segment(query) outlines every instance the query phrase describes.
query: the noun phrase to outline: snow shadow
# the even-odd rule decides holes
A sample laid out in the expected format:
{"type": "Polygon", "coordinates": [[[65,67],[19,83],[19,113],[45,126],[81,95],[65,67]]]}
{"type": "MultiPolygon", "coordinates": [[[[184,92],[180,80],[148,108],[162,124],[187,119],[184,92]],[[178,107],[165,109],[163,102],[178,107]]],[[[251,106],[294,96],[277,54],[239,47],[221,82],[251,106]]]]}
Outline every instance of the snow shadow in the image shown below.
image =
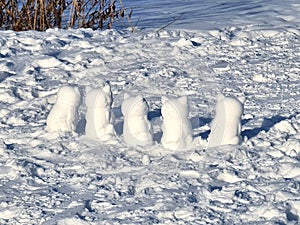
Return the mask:
{"type": "MultiPolygon", "coordinates": [[[[152,111],[150,111],[148,112],[147,117],[150,122],[152,119],[152,125],[153,123],[154,121],[154,124],[159,125],[161,126],[161,122],[162,122],[160,119],[162,115],[161,113],[161,109],[156,109],[152,111]],[[157,123],[159,124],[156,124],[157,123]]],[[[153,141],[159,143],[161,142],[162,134],[163,134],[162,131],[158,131],[153,134],[153,141]]]]}
{"type": "Polygon", "coordinates": [[[159,131],[161,132],[157,132],[153,134],[153,141],[159,143],[161,143],[161,139],[162,139],[163,132],[159,131]]]}
{"type": "Polygon", "coordinates": [[[241,123],[242,125],[243,126],[247,124],[248,122],[252,120],[253,119],[242,119],[241,123]]]}
{"type": "Polygon", "coordinates": [[[86,119],[85,119],[84,115],[81,115],[81,117],[77,124],[76,128],[75,130],[77,134],[81,135],[85,134],[86,119]]]}
{"type": "MultiPolygon", "coordinates": [[[[286,117],[278,115],[277,115],[270,118],[264,118],[263,122],[262,123],[261,127],[259,127],[252,129],[248,129],[241,132],[241,136],[244,137],[248,137],[246,138],[250,139],[256,136],[261,132],[263,131],[267,132],[276,124],[284,120],[292,118],[294,116],[286,117]]],[[[246,121],[242,123],[245,124],[249,121],[246,121]]]]}
{"type": "MultiPolygon", "coordinates": [[[[194,117],[190,119],[193,131],[195,129],[197,129],[206,125],[206,124],[210,124],[212,120],[212,118],[201,117],[195,116],[197,117],[194,117]]],[[[203,139],[207,139],[210,133],[210,130],[206,130],[208,131],[204,131],[199,133],[195,135],[194,134],[194,138],[199,136],[203,139]]]]}
{"type": "Polygon", "coordinates": [[[5,72],[1,72],[0,75],[0,84],[2,82],[7,78],[14,75],[14,74],[9,72],[3,71],[5,72]]]}
{"type": "Polygon", "coordinates": [[[212,120],[212,118],[201,117],[195,116],[197,117],[194,117],[190,119],[192,127],[192,129],[196,129],[201,127],[207,124],[210,124],[212,120]]]}
{"type": "Polygon", "coordinates": [[[124,133],[123,132],[124,121],[120,121],[120,122],[114,124],[114,128],[117,135],[120,136],[124,133]]]}
{"type": "Polygon", "coordinates": [[[121,109],[121,106],[116,107],[112,108],[112,110],[113,116],[115,121],[118,121],[114,123],[114,127],[116,134],[120,136],[121,135],[123,134],[123,128],[124,122],[122,119],[120,122],[120,118],[122,118],[123,117],[121,109]]]}
{"type": "Polygon", "coordinates": [[[202,132],[194,136],[194,139],[196,137],[200,137],[204,140],[208,139],[209,135],[211,132],[212,131],[208,130],[203,132],[202,132]]]}
{"type": "Polygon", "coordinates": [[[161,109],[155,109],[155,110],[148,112],[147,117],[149,121],[150,121],[155,118],[158,118],[162,116],[161,111],[161,109]]]}

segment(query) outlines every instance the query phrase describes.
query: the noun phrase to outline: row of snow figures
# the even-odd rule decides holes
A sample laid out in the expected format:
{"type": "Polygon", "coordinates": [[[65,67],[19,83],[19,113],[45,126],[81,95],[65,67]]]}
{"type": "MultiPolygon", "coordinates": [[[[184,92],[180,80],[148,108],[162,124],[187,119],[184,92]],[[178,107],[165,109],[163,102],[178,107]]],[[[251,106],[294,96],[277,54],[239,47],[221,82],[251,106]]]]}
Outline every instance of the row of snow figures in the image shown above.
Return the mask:
{"type": "MultiPolygon", "coordinates": [[[[188,118],[189,111],[187,95],[176,98],[161,97],[162,104],[161,111],[163,120],[161,144],[165,149],[176,150],[182,150],[188,148],[191,144],[193,140],[191,121],[188,118]]],[[[241,141],[240,135],[241,129],[241,117],[243,113],[243,106],[245,98],[226,97],[220,94],[216,105],[215,116],[211,124],[211,132],[208,139],[208,144],[207,148],[229,144],[238,145],[241,141]]],[[[102,141],[110,140],[116,134],[113,123],[113,117],[111,112],[112,100],[111,86],[106,83],[102,88],[90,88],[85,96],[86,114],[85,136],[95,139],[102,141]]],[[[133,146],[145,146],[153,144],[153,133],[151,124],[147,118],[149,108],[145,99],[140,95],[133,96],[129,94],[125,93],[121,109],[124,118],[123,133],[123,139],[126,144],[133,146]]],[[[77,120],[77,113],[80,102],[80,92],[76,87],[64,86],[59,89],[55,103],[47,118],[47,132],[68,131],[75,131],[77,120]]]]}

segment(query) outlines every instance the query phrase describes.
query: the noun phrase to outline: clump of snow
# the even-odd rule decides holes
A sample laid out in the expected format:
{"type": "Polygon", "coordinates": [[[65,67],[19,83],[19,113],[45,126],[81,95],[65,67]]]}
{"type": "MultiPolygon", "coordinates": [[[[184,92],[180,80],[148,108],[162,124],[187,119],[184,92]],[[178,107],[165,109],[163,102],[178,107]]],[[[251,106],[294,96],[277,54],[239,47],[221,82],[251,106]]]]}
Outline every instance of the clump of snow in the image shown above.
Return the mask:
{"type": "Polygon", "coordinates": [[[144,155],[142,159],[143,166],[144,165],[150,165],[151,161],[150,156],[148,155],[144,155]]]}
{"type": "Polygon", "coordinates": [[[89,223],[85,221],[78,218],[66,218],[64,219],[59,219],[61,220],[57,221],[57,225],[89,225],[89,223]]]}
{"type": "Polygon", "coordinates": [[[174,98],[162,97],[162,106],[161,111],[163,119],[162,131],[163,131],[161,142],[164,148],[172,150],[176,150],[183,149],[187,148],[192,142],[193,138],[192,133],[192,129],[190,121],[188,118],[189,113],[189,109],[188,100],[187,96],[181,96],[183,97],[174,98]]]}
{"type": "Polygon", "coordinates": [[[214,119],[211,124],[211,132],[209,136],[208,145],[207,147],[210,148],[222,145],[231,144],[236,145],[240,143],[241,139],[240,135],[241,129],[241,115],[242,117],[244,107],[242,106],[245,100],[244,96],[239,99],[232,97],[225,97],[224,95],[220,94],[217,101],[215,112],[216,114],[214,119]]]}
{"type": "Polygon", "coordinates": [[[288,133],[290,135],[296,134],[297,132],[297,131],[291,122],[284,120],[274,125],[274,128],[283,133],[288,133]]]}
{"type": "Polygon", "coordinates": [[[96,138],[102,141],[110,140],[114,134],[114,130],[112,122],[111,110],[112,100],[112,95],[110,85],[106,84],[103,88],[91,89],[87,94],[85,99],[85,103],[87,108],[86,117],[86,126],[85,128],[86,136],[92,138],[96,138]]]}
{"type": "Polygon", "coordinates": [[[299,157],[300,159],[300,139],[294,138],[290,138],[283,144],[282,148],[285,153],[290,156],[295,157],[299,157]]]}
{"type": "Polygon", "coordinates": [[[12,209],[7,208],[7,206],[5,207],[1,207],[0,205],[0,219],[10,220],[11,219],[16,218],[21,214],[21,210],[16,208],[12,209]]]}
{"type": "Polygon", "coordinates": [[[124,141],[128,144],[134,146],[144,146],[149,145],[153,143],[153,136],[152,127],[150,123],[147,118],[148,109],[148,105],[145,99],[141,95],[133,96],[129,94],[125,93],[124,96],[124,100],[121,107],[121,110],[124,117],[123,134],[124,141]]]}
{"type": "Polygon", "coordinates": [[[56,67],[60,65],[61,63],[57,58],[53,57],[46,57],[36,60],[36,62],[37,66],[43,68],[47,68],[56,67]]]}
{"type": "Polygon", "coordinates": [[[60,88],[57,94],[57,98],[55,103],[47,118],[47,123],[46,130],[50,132],[61,131],[74,131],[76,126],[77,118],[77,112],[80,100],[80,94],[78,89],[74,87],[69,86],[65,86],[60,88]]]}

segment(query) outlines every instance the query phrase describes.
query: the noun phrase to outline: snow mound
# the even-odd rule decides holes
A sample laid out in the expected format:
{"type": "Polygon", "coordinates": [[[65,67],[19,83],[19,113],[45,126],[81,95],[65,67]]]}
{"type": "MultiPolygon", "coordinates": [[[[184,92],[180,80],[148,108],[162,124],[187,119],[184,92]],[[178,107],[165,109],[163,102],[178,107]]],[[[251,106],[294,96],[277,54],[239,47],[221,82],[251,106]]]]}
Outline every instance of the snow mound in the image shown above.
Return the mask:
{"type": "Polygon", "coordinates": [[[85,103],[87,108],[86,117],[86,126],[85,128],[86,136],[92,138],[96,138],[102,141],[110,140],[114,134],[114,128],[113,128],[111,112],[112,98],[111,89],[109,84],[107,84],[102,88],[89,90],[87,94],[85,99],[85,103]]]}
{"type": "Polygon", "coordinates": [[[161,141],[164,148],[172,150],[182,150],[188,147],[192,142],[193,138],[192,133],[192,129],[191,124],[188,118],[189,112],[189,108],[187,96],[175,98],[162,97],[162,107],[161,111],[163,119],[163,123],[162,128],[163,133],[161,141]]]}
{"type": "Polygon", "coordinates": [[[215,112],[216,114],[214,119],[211,124],[211,132],[209,137],[208,146],[206,147],[210,148],[222,145],[231,144],[236,145],[241,142],[240,131],[241,133],[241,117],[243,113],[243,108],[244,110],[243,104],[246,98],[242,97],[239,99],[232,97],[226,97],[223,95],[218,95],[218,99],[215,112]]]}
{"type": "Polygon", "coordinates": [[[50,132],[59,131],[75,131],[75,129],[77,121],[77,112],[80,101],[80,94],[78,90],[77,89],[70,86],[65,86],[60,88],[57,94],[57,99],[54,105],[47,118],[47,125],[46,130],[50,132]]]}
{"type": "Polygon", "coordinates": [[[124,141],[128,144],[134,146],[144,146],[149,145],[153,143],[153,139],[152,128],[150,123],[147,118],[148,109],[148,105],[145,99],[141,95],[135,96],[131,96],[125,92],[124,96],[124,100],[121,107],[122,113],[124,117],[123,134],[124,141]]]}

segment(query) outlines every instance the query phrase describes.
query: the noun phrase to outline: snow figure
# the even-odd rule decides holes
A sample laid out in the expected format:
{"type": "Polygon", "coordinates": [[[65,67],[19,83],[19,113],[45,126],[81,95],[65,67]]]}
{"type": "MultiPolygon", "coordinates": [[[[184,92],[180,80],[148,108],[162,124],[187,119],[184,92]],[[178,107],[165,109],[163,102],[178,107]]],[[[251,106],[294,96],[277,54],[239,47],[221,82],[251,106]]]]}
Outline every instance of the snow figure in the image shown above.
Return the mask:
{"type": "Polygon", "coordinates": [[[124,96],[124,100],[121,107],[122,113],[124,117],[123,136],[126,143],[133,146],[144,146],[149,145],[153,143],[153,138],[152,127],[150,123],[147,118],[148,109],[148,105],[145,99],[141,95],[135,96],[131,96],[125,92],[124,96]]]}
{"type": "Polygon", "coordinates": [[[111,111],[112,97],[110,85],[106,84],[102,89],[98,88],[89,90],[87,94],[85,99],[85,103],[87,108],[86,119],[86,126],[85,131],[87,136],[91,138],[96,138],[102,141],[106,141],[110,139],[114,134],[113,123],[112,125],[111,111]]]}
{"type": "Polygon", "coordinates": [[[187,95],[182,97],[170,99],[166,97],[162,97],[162,107],[161,111],[163,119],[163,123],[162,128],[163,134],[161,142],[164,148],[172,150],[177,150],[184,149],[191,144],[193,139],[192,134],[192,129],[190,121],[188,118],[189,110],[187,95]]]}
{"type": "Polygon", "coordinates": [[[215,112],[216,114],[214,119],[211,124],[211,132],[209,136],[208,143],[208,148],[223,145],[230,144],[235,145],[240,144],[241,140],[240,134],[241,130],[241,117],[243,113],[243,105],[246,98],[243,96],[239,98],[231,97],[225,97],[223,94],[218,95],[218,99],[215,112]]]}
{"type": "Polygon", "coordinates": [[[77,119],[77,110],[79,105],[80,99],[80,94],[77,88],[74,88],[70,86],[65,86],[60,88],[57,94],[57,98],[55,103],[47,118],[46,124],[47,122],[46,130],[50,132],[61,131],[75,131],[76,125],[75,123],[77,119]]]}

